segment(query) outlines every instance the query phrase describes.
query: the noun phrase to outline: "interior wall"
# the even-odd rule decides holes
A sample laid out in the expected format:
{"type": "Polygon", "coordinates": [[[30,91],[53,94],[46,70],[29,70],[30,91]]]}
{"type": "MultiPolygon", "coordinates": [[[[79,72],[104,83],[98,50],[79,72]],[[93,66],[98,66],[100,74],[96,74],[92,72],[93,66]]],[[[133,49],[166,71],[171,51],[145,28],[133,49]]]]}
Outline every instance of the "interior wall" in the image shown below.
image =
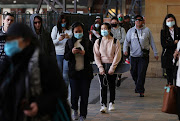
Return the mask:
{"type": "MultiPolygon", "coordinates": [[[[178,25],[180,26],[180,0],[145,0],[145,10],[146,22],[146,26],[150,28],[152,32],[156,45],[157,48],[159,53],[159,57],[161,57],[162,50],[161,44],[160,41],[160,32],[162,28],[163,21],[167,13],[171,13],[175,15],[177,18],[178,25]]],[[[154,55],[152,51],[151,50],[150,57],[150,62],[147,74],[148,77],[162,77],[162,73],[161,62],[161,58],[157,61],[154,59],[154,55]]]]}

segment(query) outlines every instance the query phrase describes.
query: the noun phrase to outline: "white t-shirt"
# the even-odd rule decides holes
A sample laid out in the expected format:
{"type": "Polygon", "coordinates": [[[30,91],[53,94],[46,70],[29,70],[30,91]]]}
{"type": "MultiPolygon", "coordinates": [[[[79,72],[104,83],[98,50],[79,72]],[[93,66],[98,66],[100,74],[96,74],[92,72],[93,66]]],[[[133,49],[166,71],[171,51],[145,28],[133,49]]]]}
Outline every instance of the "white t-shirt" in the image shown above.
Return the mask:
{"type": "MultiPolygon", "coordinates": [[[[75,54],[76,66],[75,67],[76,71],[80,71],[84,69],[84,56],[80,54],[75,54]]],[[[84,47],[82,46],[80,42],[83,40],[81,39],[80,39],[76,41],[74,45],[74,47],[78,48],[79,46],[83,51],[84,49],[84,47]]]]}
{"type": "MultiPolygon", "coordinates": [[[[64,55],[65,47],[65,45],[68,39],[66,38],[61,41],[59,41],[59,36],[60,38],[61,33],[58,32],[58,30],[57,26],[54,26],[51,33],[51,37],[55,46],[56,55],[64,55]]],[[[70,29],[71,30],[66,30],[65,29],[64,34],[68,34],[71,38],[72,36],[72,30],[70,29]]]]}

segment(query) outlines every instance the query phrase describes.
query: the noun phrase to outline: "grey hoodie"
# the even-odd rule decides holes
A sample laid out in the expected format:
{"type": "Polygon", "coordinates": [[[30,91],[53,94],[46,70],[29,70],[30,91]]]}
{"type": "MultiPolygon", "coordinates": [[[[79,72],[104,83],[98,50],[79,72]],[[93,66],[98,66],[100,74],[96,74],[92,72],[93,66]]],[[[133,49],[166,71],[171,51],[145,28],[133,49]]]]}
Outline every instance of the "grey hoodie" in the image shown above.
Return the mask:
{"type": "Polygon", "coordinates": [[[33,32],[36,36],[39,42],[40,46],[40,52],[45,55],[51,56],[55,56],[56,55],[55,52],[55,48],[51,38],[50,32],[49,34],[48,32],[44,30],[43,25],[42,23],[41,27],[40,34],[37,34],[34,26],[34,21],[35,17],[40,16],[37,14],[32,14],[30,17],[30,26],[33,32]]]}
{"type": "Polygon", "coordinates": [[[152,34],[149,28],[145,27],[145,26],[140,29],[135,28],[137,27],[136,26],[132,28],[127,32],[127,33],[125,41],[124,40],[123,52],[128,52],[128,46],[130,46],[130,56],[135,57],[142,57],[142,53],[143,54],[140,46],[138,40],[137,36],[135,32],[135,29],[137,29],[137,32],[139,37],[142,48],[145,49],[150,50],[150,46],[151,46],[154,52],[154,56],[158,56],[158,54],[154,41],[152,34]]]}

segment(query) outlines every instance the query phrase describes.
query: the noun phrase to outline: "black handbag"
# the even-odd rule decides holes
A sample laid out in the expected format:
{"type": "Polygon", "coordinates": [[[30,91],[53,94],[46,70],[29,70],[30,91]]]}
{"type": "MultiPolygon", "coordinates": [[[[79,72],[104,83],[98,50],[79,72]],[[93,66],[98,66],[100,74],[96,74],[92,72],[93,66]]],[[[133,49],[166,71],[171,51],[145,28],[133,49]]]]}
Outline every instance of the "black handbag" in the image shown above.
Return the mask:
{"type": "Polygon", "coordinates": [[[135,29],[135,32],[137,36],[139,44],[143,53],[142,57],[146,58],[150,57],[149,56],[150,51],[146,49],[143,49],[141,45],[137,31],[137,29],[135,29]]]}

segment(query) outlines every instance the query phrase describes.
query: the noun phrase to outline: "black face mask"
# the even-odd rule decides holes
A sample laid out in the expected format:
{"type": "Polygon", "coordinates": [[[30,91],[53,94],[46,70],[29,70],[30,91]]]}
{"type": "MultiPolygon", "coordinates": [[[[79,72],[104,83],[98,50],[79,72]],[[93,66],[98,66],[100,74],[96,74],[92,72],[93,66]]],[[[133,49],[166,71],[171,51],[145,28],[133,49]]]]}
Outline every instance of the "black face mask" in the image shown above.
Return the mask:
{"type": "Polygon", "coordinates": [[[117,24],[111,24],[112,27],[117,27],[117,24]]]}

